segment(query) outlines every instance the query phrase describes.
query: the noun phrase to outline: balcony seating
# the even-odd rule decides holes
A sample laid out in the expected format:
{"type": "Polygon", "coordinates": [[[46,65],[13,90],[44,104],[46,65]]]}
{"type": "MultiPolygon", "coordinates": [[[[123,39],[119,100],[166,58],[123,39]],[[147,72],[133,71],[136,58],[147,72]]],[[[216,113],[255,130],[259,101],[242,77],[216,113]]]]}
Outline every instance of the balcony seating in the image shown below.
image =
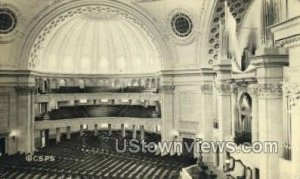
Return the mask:
{"type": "Polygon", "coordinates": [[[65,87],[61,87],[57,89],[52,89],[52,93],[84,93],[84,89],[81,88],[77,86],[72,87],[74,86],[63,86],[65,87]]]}
{"type": "Polygon", "coordinates": [[[94,106],[83,106],[84,109],[88,115],[88,117],[116,117],[118,114],[124,107],[120,105],[96,105],[94,106]]]}
{"type": "MultiPolygon", "coordinates": [[[[146,108],[142,106],[128,106],[122,110],[118,115],[120,117],[135,117],[144,118],[148,118],[157,117],[155,116],[153,116],[153,112],[155,111],[155,107],[150,107],[146,108]]],[[[156,116],[158,117],[158,115],[156,116]]]]}
{"type": "Polygon", "coordinates": [[[144,92],[145,88],[140,86],[128,86],[124,88],[123,91],[123,92],[128,93],[140,93],[144,92]]]}
{"type": "MultiPolygon", "coordinates": [[[[15,179],[21,178],[36,179],[66,178],[87,179],[97,179],[101,178],[112,179],[129,179],[133,178],[148,179],[170,179],[179,178],[179,173],[182,168],[196,163],[193,159],[175,156],[161,156],[146,152],[131,153],[128,150],[123,153],[118,153],[115,149],[115,140],[117,139],[121,140],[119,131],[114,131],[112,136],[107,136],[107,131],[99,131],[99,136],[92,136],[92,132],[91,132],[84,136],[87,138],[86,143],[82,143],[79,137],[73,138],[70,140],[65,140],[57,144],[50,145],[35,152],[34,155],[41,156],[50,155],[55,157],[55,161],[51,162],[27,162],[25,159],[26,155],[18,153],[10,156],[3,156],[0,160],[0,178],[15,179]]],[[[157,136],[157,134],[150,134],[146,133],[147,138],[151,140],[151,136],[157,136]]]]}
{"type": "Polygon", "coordinates": [[[56,109],[38,116],[34,119],[37,121],[42,120],[49,120],[47,119],[54,120],[65,119],[78,118],[101,117],[124,117],[147,118],[156,118],[161,116],[155,111],[155,107],[151,106],[149,106],[146,108],[142,106],[136,105],[129,106],[127,105],[86,105],[84,106],[61,107],[58,109],[56,109]]]}
{"type": "Polygon", "coordinates": [[[48,114],[50,118],[50,119],[54,120],[61,119],[78,118],[83,118],[88,117],[88,116],[84,110],[81,106],[76,106],[72,107],[62,107],[59,109],[53,110],[50,112],[48,114]]]}
{"type": "Polygon", "coordinates": [[[87,86],[89,87],[85,87],[85,92],[88,93],[116,93],[121,92],[121,89],[118,87],[102,86],[87,86]]]}

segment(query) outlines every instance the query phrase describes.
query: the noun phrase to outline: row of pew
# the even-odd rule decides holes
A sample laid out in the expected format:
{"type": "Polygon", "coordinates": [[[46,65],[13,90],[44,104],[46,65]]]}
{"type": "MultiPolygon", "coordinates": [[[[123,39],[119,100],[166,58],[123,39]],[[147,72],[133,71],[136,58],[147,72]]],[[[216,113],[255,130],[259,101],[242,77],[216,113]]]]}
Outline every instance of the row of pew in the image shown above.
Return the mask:
{"type": "MultiPolygon", "coordinates": [[[[19,153],[10,156],[6,155],[0,158],[0,178],[11,179],[62,179],[66,178],[85,179],[164,179],[177,179],[182,168],[186,167],[195,163],[194,159],[181,156],[169,156],[171,155],[162,156],[154,153],[144,152],[133,153],[128,150],[124,152],[117,152],[116,147],[116,140],[121,141],[125,139],[121,137],[120,131],[115,131],[109,137],[107,131],[101,131],[98,136],[94,136],[92,132],[88,132],[83,136],[79,137],[78,134],[73,134],[72,139],[63,141],[59,143],[55,143],[55,141],[51,141],[49,146],[40,149],[33,154],[36,156],[53,156],[55,161],[26,161],[26,155],[19,153]]],[[[155,133],[146,133],[145,142],[159,142],[160,136],[155,133]]],[[[131,139],[131,134],[127,134],[126,139],[131,139]]],[[[129,143],[123,142],[119,142],[122,144],[126,145],[129,143]]]]}

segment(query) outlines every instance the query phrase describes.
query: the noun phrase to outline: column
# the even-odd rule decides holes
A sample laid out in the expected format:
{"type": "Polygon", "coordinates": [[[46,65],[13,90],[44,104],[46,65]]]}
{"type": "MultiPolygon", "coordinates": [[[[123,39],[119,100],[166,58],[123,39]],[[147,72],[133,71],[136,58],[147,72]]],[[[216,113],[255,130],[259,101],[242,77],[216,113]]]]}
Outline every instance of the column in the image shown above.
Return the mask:
{"type": "MultiPolygon", "coordinates": [[[[18,86],[15,88],[17,95],[17,102],[18,100],[17,107],[17,121],[19,134],[16,138],[17,146],[17,150],[21,152],[30,153],[34,152],[34,107],[33,109],[34,101],[34,95],[35,87],[31,86],[18,86]]],[[[18,79],[18,81],[20,81],[24,80],[24,83],[28,81],[28,79],[18,79]]]]}
{"type": "Polygon", "coordinates": [[[80,128],[80,137],[83,136],[83,125],[81,123],[80,128]]]}
{"type": "Polygon", "coordinates": [[[135,139],[136,139],[137,132],[136,131],[136,125],[133,125],[133,134],[132,138],[135,139]]]}
{"type": "Polygon", "coordinates": [[[94,128],[95,126],[94,131],[94,135],[97,136],[98,136],[98,124],[95,124],[94,128]]]}
{"type": "Polygon", "coordinates": [[[61,138],[61,132],[60,128],[56,128],[56,143],[59,143],[61,138]]]}
{"type": "Polygon", "coordinates": [[[174,94],[175,86],[168,85],[164,85],[163,87],[162,85],[160,91],[162,92],[161,99],[162,100],[161,104],[162,112],[161,116],[162,120],[161,125],[161,135],[162,141],[173,141],[173,136],[172,131],[173,131],[175,127],[174,120],[174,110],[173,106],[174,100],[174,94]]]}
{"type": "Polygon", "coordinates": [[[68,125],[66,131],[67,129],[66,133],[67,131],[67,137],[65,138],[70,139],[71,139],[71,127],[69,126],[68,125]]]}
{"type": "MultiPolygon", "coordinates": [[[[202,123],[204,125],[200,126],[201,135],[203,136],[202,140],[207,141],[212,141],[213,139],[212,133],[213,129],[214,116],[213,109],[213,77],[211,73],[209,74],[204,74],[206,79],[210,79],[209,80],[205,82],[200,86],[202,94],[201,102],[202,104],[202,113],[201,117],[202,123]]],[[[211,153],[207,154],[203,153],[202,155],[203,157],[203,161],[206,162],[213,162],[214,153],[211,153]]]]}
{"type": "Polygon", "coordinates": [[[258,113],[260,109],[258,107],[258,99],[257,94],[255,94],[252,99],[252,139],[253,143],[255,141],[259,141],[259,124],[258,113]]]}
{"type": "Polygon", "coordinates": [[[112,134],[112,125],[110,124],[108,124],[108,136],[111,136],[112,134]]]}
{"type": "Polygon", "coordinates": [[[126,136],[125,125],[123,124],[121,124],[121,136],[124,138],[126,136]]]}
{"type": "Polygon", "coordinates": [[[144,140],[145,136],[145,129],[144,125],[141,125],[140,128],[140,134],[141,136],[140,137],[142,141],[144,140]]]}
{"type": "Polygon", "coordinates": [[[294,99],[295,103],[291,110],[292,125],[292,140],[291,144],[292,148],[291,147],[292,155],[292,165],[293,177],[300,176],[300,170],[299,172],[300,164],[300,139],[299,141],[300,132],[299,128],[300,124],[299,115],[300,117],[300,98],[299,93],[300,95],[300,89],[298,85],[298,89],[297,92],[299,97],[294,99]],[[296,137],[293,137],[294,136],[296,137]]]}
{"type": "MultiPolygon", "coordinates": [[[[256,58],[252,61],[252,65],[256,66],[257,72],[257,93],[258,97],[257,102],[258,111],[257,115],[259,130],[259,139],[261,142],[268,141],[274,141],[278,143],[278,153],[281,154],[282,152],[283,140],[283,99],[282,93],[283,71],[283,66],[288,64],[288,57],[285,51],[281,51],[276,49],[261,49],[256,51],[256,58]]],[[[260,155],[260,160],[261,178],[271,179],[272,178],[278,178],[279,174],[279,170],[280,166],[278,160],[281,155],[275,154],[268,154],[264,153],[260,155]]]]}
{"type": "MultiPolygon", "coordinates": [[[[231,61],[229,60],[220,60],[220,62],[214,66],[214,70],[218,73],[217,74],[215,82],[216,96],[217,105],[216,103],[217,120],[219,123],[219,132],[220,136],[219,140],[222,141],[233,141],[232,131],[231,104],[231,92],[232,92],[231,88],[231,84],[225,82],[231,78],[231,61]]],[[[219,169],[223,169],[225,152],[224,153],[220,151],[219,158],[219,169]]]]}
{"type": "MultiPolygon", "coordinates": [[[[300,129],[299,131],[300,122],[299,118],[300,114],[299,100],[300,98],[299,94],[300,78],[300,63],[299,59],[300,49],[300,40],[299,36],[300,32],[300,12],[295,10],[288,12],[291,19],[273,26],[271,29],[274,35],[274,43],[276,47],[280,48],[284,48],[288,49],[289,53],[289,67],[285,67],[284,76],[284,86],[290,86],[291,96],[295,103],[290,109],[291,121],[291,151],[292,155],[291,164],[291,178],[296,178],[300,176],[300,141],[298,136],[300,136],[300,129]]],[[[300,1],[292,0],[294,1],[288,1],[288,6],[290,10],[293,7],[299,7],[300,1]]]]}

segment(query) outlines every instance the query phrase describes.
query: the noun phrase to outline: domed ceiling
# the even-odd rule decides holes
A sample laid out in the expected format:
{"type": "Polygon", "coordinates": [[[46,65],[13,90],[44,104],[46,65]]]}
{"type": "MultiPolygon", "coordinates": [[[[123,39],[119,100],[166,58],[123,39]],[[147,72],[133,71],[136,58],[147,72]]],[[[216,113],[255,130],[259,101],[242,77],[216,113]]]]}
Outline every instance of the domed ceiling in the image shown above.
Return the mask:
{"type": "Polygon", "coordinates": [[[161,57],[158,49],[153,41],[153,37],[144,29],[127,15],[118,13],[108,8],[104,9],[101,7],[86,7],[75,10],[71,12],[67,12],[51,22],[41,33],[36,40],[31,52],[31,62],[36,61],[35,66],[30,66],[36,70],[45,72],[64,73],[89,74],[104,74],[111,73],[115,74],[122,73],[149,73],[158,72],[161,68],[161,57]]]}

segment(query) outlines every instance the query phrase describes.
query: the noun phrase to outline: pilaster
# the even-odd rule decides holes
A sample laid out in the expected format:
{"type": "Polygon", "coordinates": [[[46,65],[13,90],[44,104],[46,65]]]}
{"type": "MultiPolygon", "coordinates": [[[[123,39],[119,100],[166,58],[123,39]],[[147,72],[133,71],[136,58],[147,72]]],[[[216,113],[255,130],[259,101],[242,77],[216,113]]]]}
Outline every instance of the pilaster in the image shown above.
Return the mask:
{"type": "Polygon", "coordinates": [[[19,134],[16,139],[18,144],[18,151],[22,152],[31,153],[33,152],[35,147],[34,144],[34,106],[33,108],[34,101],[34,97],[35,87],[31,86],[16,86],[15,88],[17,95],[17,123],[19,134]]]}
{"type": "Polygon", "coordinates": [[[278,153],[272,154],[267,154],[265,153],[261,154],[261,161],[260,165],[262,178],[278,178],[279,172],[278,170],[272,170],[278,168],[279,168],[279,158],[281,151],[283,131],[282,122],[283,111],[282,100],[282,92],[283,70],[284,66],[288,64],[288,57],[286,51],[281,49],[274,49],[271,48],[267,49],[262,49],[257,51],[257,56],[252,60],[252,64],[256,66],[257,84],[256,88],[257,92],[257,100],[258,114],[257,114],[259,130],[259,138],[260,142],[274,141],[278,143],[278,153]]]}

